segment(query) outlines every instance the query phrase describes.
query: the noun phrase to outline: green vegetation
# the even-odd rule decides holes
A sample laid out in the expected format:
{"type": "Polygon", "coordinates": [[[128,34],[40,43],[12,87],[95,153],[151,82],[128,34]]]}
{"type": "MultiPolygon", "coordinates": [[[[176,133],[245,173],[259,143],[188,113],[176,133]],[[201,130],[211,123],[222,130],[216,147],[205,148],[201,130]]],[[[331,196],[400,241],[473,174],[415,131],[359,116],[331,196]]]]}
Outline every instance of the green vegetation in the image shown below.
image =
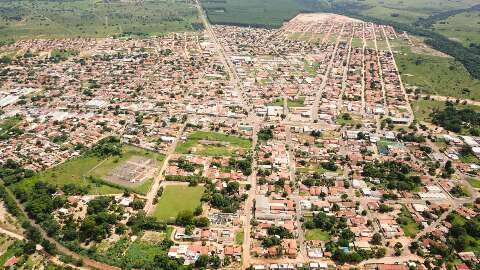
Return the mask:
{"type": "Polygon", "coordinates": [[[0,120],[0,141],[8,139],[22,134],[24,132],[19,128],[16,126],[21,123],[22,119],[20,116],[12,116],[14,117],[9,117],[2,120],[0,120]]]}
{"type": "Polygon", "coordinates": [[[244,231],[242,230],[243,231],[238,231],[235,235],[235,244],[238,245],[242,245],[244,240],[244,231]]]}
{"type": "Polygon", "coordinates": [[[413,53],[407,48],[403,52],[395,55],[396,60],[400,71],[402,75],[402,80],[407,86],[416,87],[424,94],[432,94],[455,97],[457,98],[480,99],[480,80],[472,78],[466,69],[458,62],[451,58],[447,57],[413,53]]]}
{"type": "Polygon", "coordinates": [[[452,246],[459,252],[466,251],[473,251],[476,255],[480,254],[480,216],[477,216],[469,220],[467,220],[461,216],[457,214],[450,214],[447,219],[453,225],[450,229],[448,236],[447,245],[452,246]]]}
{"type": "Polygon", "coordinates": [[[469,130],[471,134],[476,136],[480,135],[480,112],[477,112],[469,108],[461,109],[456,109],[453,104],[448,104],[443,110],[439,111],[434,111],[432,114],[432,122],[437,125],[441,126],[446,129],[450,131],[458,133],[465,130],[469,130]]]}
{"type": "Polygon", "coordinates": [[[3,252],[0,257],[0,265],[2,265],[3,266],[7,260],[11,258],[13,256],[18,256],[22,255],[23,251],[23,243],[20,241],[16,241],[8,245],[8,247],[7,250],[3,251],[3,252]]]}
{"type": "Polygon", "coordinates": [[[132,242],[128,237],[124,237],[115,243],[103,242],[98,247],[93,255],[95,259],[109,264],[118,266],[124,269],[146,269],[150,270],[157,269],[191,269],[187,267],[184,267],[175,260],[168,258],[167,254],[168,248],[174,244],[171,240],[167,239],[159,241],[146,241],[138,239],[132,242]]]}
{"type": "Polygon", "coordinates": [[[232,156],[241,153],[247,152],[251,147],[251,141],[247,139],[236,136],[214,132],[200,131],[195,131],[188,136],[187,140],[176,147],[176,152],[183,154],[194,154],[208,156],[232,156]]]}
{"type": "Polygon", "coordinates": [[[377,147],[379,152],[383,154],[388,154],[388,147],[390,146],[399,147],[403,147],[403,145],[397,142],[393,141],[386,140],[382,139],[377,142],[377,147]]]}
{"type": "Polygon", "coordinates": [[[265,127],[261,129],[260,129],[258,133],[257,134],[259,140],[262,141],[267,141],[273,139],[273,127],[265,127]]]}
{"type": "Polygon", "coordinates": [[[329,233],[324,231],[320,229],[309,229],[311,230],[307,230],[305,234],[305,239],[308,240],[314,240],[327,241],[331,238],[330,237],[329,233]]]}
{"type": "MultiPolygon", "coordinates": [[[[411,102],[412,108],[414,112],[415,118],[418,121],[422,121],[431,122],[431,113],[434,111],[442,111],[447,105],[445,102],[427,99],[419,99],[411,102]]],[[[473,105],[465,105],[461,104],[456,104],[456,107],[462,109],[471,109],[480,112],[480,107],[473,105]]]]}
{"type": "Polygon", "coordinates": [[[134,35],[138,36],[157,35],[172,31],[190,31],[201,26],[196,8],[184,1],[165,0],[137,1],[90,1],[86,0],[64,1],[34,1],[20,0],[18,1],[6,1],[0,2],[0,35],[3,40],[17,39],[44,38],[103,37],[117,35],[134,35]]]}
{"type": "MultiPolygon", "coordinates": [[[[305,221],[303,226],[306,230],[306,238],[307,240],[315,238],[319,240],[326,241],[325,250],[332,253],[332,259],[337,263],[342,265],[345,263],[357,263],[373,257],[383,257],[378,255],[378,249],[373,249],[369,251],[361,250],[353,251],[349,249],[349,244],[355,240],[355,235],[348,227],[346,218],[335,218],[335,216],[329,216],[323,212],[319,212],[318,214],[313,214],[312,218],[305,221]]],[[[331,207],[333,211],[339,211],[339,206],[335,204],[331,207]]],[[[382,253],[384,257],[384,252],[382,252],[382,253]]]]}
{"type": "Polygon", "coordinates": [[[405,206],[403,206],[400,213],[397,218],[397,222],[399,223],[401,227],[404,232],[405,236],[409,237],[413,237],[420,231],[420,227],[413,219],[410,212],[409,211],[405,206]]]}
{"type": "Polygon", "coordinates": [[[279,106],[283,107],[284,105],[284,99],[282,98],[278,98],[274,100],[275,101],[267,105],[272,106],[279,106]]]}
{"type": "Polygon", "coordinates": [[[408,165],[394,161],[388,161],[382,162],[376,161],[374,162],[366,163],[363,169],[362,175],[367,179],[379,179],[381,185],[383,185],[389,189],[407,190],[410,191],[414,190],[420,185],[421,181],[419,176],[409,175],[412,169],[408,165]]]}
{"type": "Polygon", "coordinates": [[[214,184],[210,182],[205,185],[206,191],[202,197],[202,201],[209,202],[211,206],[222,211],[226,213],[235,213],[240,207],[240,203],[246,200],[247,196],[246,194],[240,195],[240,186],[238,182],[232,181],[228,182],[227,186],[221,190],[217,190],[214,184]]]}
{"type": "Polygon", "coordinates": [[[456,40],[460,42],[466,47],[474,46],[475,45],[480,45],[480,11],[468,11],[456,14],[457,15],[450,16],[444,20],[437,21],[433,26],[433,29],[437,32],[452,39],[456,40]]]}
{"type": "Polygon", "coordinates": [[[301,6],[297,0],[265,0],[261,1],[257,0],[227,0],[223,1],[213,0],[202,0],[202,4],[210,21],[216,24],[239,25],[265,27],[277,27],[281,26],[283,22],[290,19],[299,13],[301,9],[301,6]]]}
{"type": "Polygon", "coordinates": [[[287,99],[287,106],[288,108],[297,107],[304,107],[304,103],[305,99],[304,97],[300,97],[296,99],[287,99]]]}
{"type": "Polygon", "coordinates": [[[480,189],[480,180],[472,177],[468,177],[466,178],[468,182],[469,182],[472,187],[480,189]]]}
{"type": "Polygon", "coordinates": [[[183,211],[189,211],[193,212],[201,204],[200,200],[205,189],[202,187],[196,186],[198,187],[183,186],[166,186],[158,202],[154,211],[153,215],[161,221],[170,222],[174,221],[178,214],[183,211]]]}
{"type": "Polygon", "coordinates": [[[114,145],[110,151],[106,144],[99,143],[92,150],[77,158],[69,160],[57,166],[29,177],[20,182],[15,184],[15,188],[28,189],[32,188],[34,184],[40,181],[45,181],[51,184],[62,186],[69,184],[75,184],[87,188],[89,194],[115,194],[122,193],[124,188],[141,194],[146,194],[151,186],[152,180],[148,179],[142,183],[137,185],[132,185],[129,183],[121,184],[108,182],[105,178],[114,168],[123,162],[134,156],[141,156],[150,158],[156,161],[158,167],[163,159],[163,155],[147,151],[133,146],[125,145],[114,145]],[[119,155],[107,155],[112,151],[119,155]]]}

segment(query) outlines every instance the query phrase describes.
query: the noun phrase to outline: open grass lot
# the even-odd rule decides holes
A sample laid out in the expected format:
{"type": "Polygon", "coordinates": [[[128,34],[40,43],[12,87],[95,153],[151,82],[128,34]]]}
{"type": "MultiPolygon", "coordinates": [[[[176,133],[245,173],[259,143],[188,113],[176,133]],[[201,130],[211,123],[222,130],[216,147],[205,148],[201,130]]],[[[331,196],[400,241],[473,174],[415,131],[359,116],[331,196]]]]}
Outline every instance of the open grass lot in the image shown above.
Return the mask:
{"type": "Polygon", "coordinates": [[[87,0],[51,1],[6,0],[0,2],[0,39],[60,38],[69,37],[101,37],[132,33],[142,35],[156,35],[172,31],[184,31],[193,30],[192,23],[200,23],[196,8],[185,1],[167,0],[123,1],[115,0],[111,1],[87,0]]]}
{"type": "Polygon", "coordinates": [[[445,20],[436,23],[434,26],[435,31],[447,37],[461,42],[464,46],[469,47],[471,43],[480,44],[480,11],[471,11],[462,13],[449,17],[445,20]]]}
{"type": "MultiPolygon", "coordinates": [[[[418,99],[420,100],[413,100],[411,103],[415,118],[419,121],[423,121],[430,122],[431,120],[430,114],[435,110],[443,110],[446,106],[445,102],[432,100],[418,99]]],[[[471,105],[463,105],[459,104],[455,106],[461,109],[469,108],[476,111],[480,111],[480,107],[479,106],[471,105]]]]}
{"type": "Polygon", "coordinates": [[[238,231],[235,235],[235,244],[240,245],[242,245],[244,240],[244,231],[242,230],[243,231],[238,231]]]}
{"type": "Polygon", "coordinates": [[[329,233],[324,231],[320,229],[310,229],[312,230],[307,230],[305,234],[305,239],[308,240],[315,240],[326,241],[330,240],[330,236],[329,233]]]}
{"type": "Polygon", "coordinates": [[[154,211],[153,215],[160,220],[166,222],[173,221],[177,216],[179,212],[187,210],[193,211],[201,204],[200,200],[204,192],[204,188],[199,186],[193,187],[180,185],[178,186],[169,186],[165,187],[162,195],[154,211]]]}
{"type": "Polygon", "coordinates": [[[95,249],[96,256],[99,260],[110,264],[122,266],[122,269],[138,269],[145,265],[152,263],[156,255],[163,254],[167,252],[159,243],[159,241],[155,241],[143,240],[143,238],[133,241],[127,237],[124,237],[113,243],[109,241],[104,241],[97,245],[95,249]]]}
{"type": "Polygon", "coordinates": [[[15,117],[10,117],[0,120],[0,134],[2,134],[6,132],[10,129],[22,121],[21,117],[19,117],[13,116],[15,117]]]}
{"type": "Polygon", "coordinates": [[[471,186],[475,188],[480,189],[480,180],[472,177],[467,177],[467,181],[469,182],[471,186]]]}
{"type": "Polygon", "coordinates": [[[186,141],[176,146],[176,153],[187,154],[194,154],[208,156],[233,156],[237,151],[244,152],[248,151],[251,147],[251,141],[247,139],[236,136],[219,133],[215,132],[199,131],[195,131],[189,135],[186,141]],[[210,144],[202,144],[201,142],[202,140],[210,142],[210,144]]]}
{"type": "MultiPolygon", "coordinates": [[[[61,186],[68,184],[77,184],[89,187],[89,194],[111,194],[122,193],[122,190],[104,184],[94,183],[85,177],[90,175],[101,178],[106,175],[116,166],[131,157],[137,155],[153,158],[157,161],[158,166],[163,159],[163,156],[158,154],[149,152],[129,145],[123,145],[123,157],[110,157],[106,159],[101,159],[96,156],[90,155],[82,156],[65,162],[55,167],[35,175],[14,185],[26,188],[31,188],[35,182],[44,181],[61,186]]],[[[152,179],[148,179],[136,186],[129,186],[130,190],[143,194],[147,193],[152,183],[152,179]]]]}
{"type": "Polygon", "coordinates": [[[454,60],[453,58],[413,53],[409,50],[405,50],[401,53],[397,53],[395,56],[399,69],[402,75],[402,79],[406,86],[417,87],[425,94],[432,94],[455,97],[457,98],[480,99],[480,80],[473,79],[462,65],[454,60]]]}
{"type": "Polygon", "coordinates": [[[300,98],[292,100],[290,99],[287,100],[287,106],[288,108],[297,107],[304,107],[304,103],[305,99],[304,97],[300,97],[300,98]]]}
{"type": "Polygon", "coordinates": [[[404,232],[405,236],[409,237],[413,237],[414,236],[419,232],[420,228],[419,226],[412,217],[411,214],[408,209],[404,206],[401,210],[400,215],[399,213],[398,218],[400,221],[400,225],[402,229],[404,232]]]}

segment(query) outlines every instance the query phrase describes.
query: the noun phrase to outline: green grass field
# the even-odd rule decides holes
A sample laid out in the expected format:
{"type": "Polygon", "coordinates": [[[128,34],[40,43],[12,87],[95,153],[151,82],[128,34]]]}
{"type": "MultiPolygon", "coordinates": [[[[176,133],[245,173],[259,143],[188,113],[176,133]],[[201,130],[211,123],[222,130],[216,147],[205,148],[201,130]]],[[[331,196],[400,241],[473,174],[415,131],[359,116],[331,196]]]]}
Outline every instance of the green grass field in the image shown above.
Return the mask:
{"type": "Polygon", "coordinates": [[[472,177],[467,177],[467,181],[469,182],[471,186],[475,188],[480,189],[480,180],[472,177]]]}
{"type": "Polygon", "coordinates": [[[194,154],[208,156],[233,156],[237,151],[244,152],[248,151],[251,147],[251,141],[247,139],[236,136],[219,133],[215,132],[199,131],[195,131],[189,135],[186,141],[176,146],[176,153],[187,154],[194,154]],[[206,140],[212,142],[219,142],[219,144],[211,144],[209,145],[200,143],[201,140],[206,140]],[[225,145],[220,145],[220,143],[228,143],[225,145]]]}
{"type": "MultiPolygon", "coordinates": [[[[89,194],[108,194],[123,193],[120,189],[103,184],[94,183],[85,177],[91,175],[102,179],[114,168],[132,156],[137,155],[153,158],[157,161],[157,166],[159,166],[164,157],[160,154],[152,153],[136,147],[124,145],[123,150],[124,153],[122,157],[110,157],[104,160],[92,155],[82,156],[65,162],[55,167],[35,175],[14,185],[28,189],[32,188],[35,182],[44,181],[61,186],[68,184],[77,184],[89,187],[89,194]]],[[[136,186],[129,186],[130,189],[141,194],[146,194],[150,188],[153,180],[149,179],[144,182],[136,186]]]]}
{"type": "Polygon", "coordinates": [[[235,244],[238,245],[242,245],[244,240],[244,231],[242,230],[243,231],[238,231],[235,235],[235,244]]]}
{"type": "Polygon", "coordinates": [[[304,107],[305,105],[304,106],[305,97],[300,97],[297,99],[292,100],[288,99],[287,102],[287,106],[288,108],[299,107],[304,107]]]}
{"type": "Polygon", "coordinates": [[[336,0],[337,3],[346,3],[349,5],[349,9],[356,9],[361,14],[381,19],[404,23],[411,23],[420,18],[424,18],[439,12],[455,9],[462,9],[479,3],[474,0],[460,0],[456,1],[444,0],[387,0],[389,1],[381,0],[365,0],[361,1],[353,0],[336,0]]]}
{"type": "Polygon", "coordinates": [[[154,211],[153,215],[157,218],[162,221],[169,222],[174,221],[177,216],[179,212],[187,210],[193,211],[201,204],[200,200],[204,192],[204,188],[199,186],[194,187],[186,186],[178,185],[180,186],[167,186],[164,190],[154,211]]]}
{"type": "Polygon", "coordinates": [[[399,69],[402,75],[402,80],[407,87],[417,87],[425,94],[434,94],[459,98],[476,99],[480,99],[480,80],[473,79],[462,65],[451,58],[445,57],[414,53],[407,49],[401,53],[397,53],[395,56],[399,69]]]}
{"type": "Polygon", "coordinates": [[[401,212],[398,216],[398,218],[403,222],[399,222],[401,227],[404,232],[405,236],[409,237],[413,237],[414,236],[418,233],[420,229],[419,225],[415,222],[411,215],[411,214],[406,207],[402,207],[401,212]]]}
{"type": "Polygon", "coordinates": [[[436,23],[434,26],[435,31],[451,39],[461,42],[464,46],[469,47],[470,43],[480,44],[480,11],[472,11],[458,14],[450,17],[445,20],[436,23]]]}
{"type": "Polygon", "coordinates": [[[330,237],[329,233],[324,231],[320,229],[313,229],[309,230],[306,230],[305,235],[305,239],[308,240],[314,240],[327,241],[331,238],[330,237]]]}
{"type": "Polygon", "coordinates": [[[192,4],[188,4],[184,1],[168,0],[124,1],[75,0],[71,1],[35,1],[19,0],[17,1],[0,1],[0,8],[0,35],[1,39],[57,38],[71,37],[101,37],[131,33],[141,35],[157,35],[172,31],[190,31],[194,29],[192,25],[200,22],[196,8],[192,4]]]}

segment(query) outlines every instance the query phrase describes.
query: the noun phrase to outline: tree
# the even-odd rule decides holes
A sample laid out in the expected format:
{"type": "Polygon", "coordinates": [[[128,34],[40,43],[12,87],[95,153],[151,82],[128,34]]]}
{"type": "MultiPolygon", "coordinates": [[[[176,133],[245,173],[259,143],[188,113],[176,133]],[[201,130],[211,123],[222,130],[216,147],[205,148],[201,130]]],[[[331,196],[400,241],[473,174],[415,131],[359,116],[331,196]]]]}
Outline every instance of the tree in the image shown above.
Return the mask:
{"type": "Polygon", "coordinates": [[[184,211],[179,212],[176,219],[176,224],[182,226],[186,226],[192,224],[193,224],[193,220],[194,216],[192,212],[188,210],[184,210],[184,211]]]}
{"type": "Polygon", "coordinates": [[[208,218],[206,217],[200,217],[195,220],[195,226],[202,228],[207,227],[210,225],[210,222],[208,218]]]}
{"type": "Polygon", "coordinates": [[[132,203],[132,208],[136,210],[143,209],[145,205],[145,201],[136,198],[132,203]]]}
{"type": "Polygon", "coordinates": [[[206,255],[200,255],[196,261],[195,262],[195,267],[200,268],[204,268],[208,266],[209,261],[209,257],[206,255]]]}
{"type": "Polygon", "coordinates": [[[382,238],[381,234],[377,232],[378,233],[376,233],[372,236],[372,240],[370,242],[371,244],[376,245],[381,245],[382,238]]]}

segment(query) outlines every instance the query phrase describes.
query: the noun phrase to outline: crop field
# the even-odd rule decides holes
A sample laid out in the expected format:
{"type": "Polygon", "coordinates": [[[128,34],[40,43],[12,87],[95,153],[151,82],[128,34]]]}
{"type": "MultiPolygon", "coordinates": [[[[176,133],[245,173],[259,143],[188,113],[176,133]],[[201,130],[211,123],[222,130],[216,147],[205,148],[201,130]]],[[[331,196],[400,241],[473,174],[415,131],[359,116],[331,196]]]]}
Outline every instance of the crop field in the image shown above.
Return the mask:
{"type": "Polygon", "coordinates": [[[126,1],[73,0],[67,1],[45,1],[8,0],[0,2],[0,39],[60,38],[67,37],[100,37],[129,34],[140,35],[158,35],[166,32],[177,31],[190,31],[198,26],[199,20],[196,8],[192,4],[188,4],[184,1],[168,0],[126,1]]]}
{"type": "Polygon", "coordinates": [[[450,17],[445,20],[436,23],[434,26],[435,31],[443,35],[460,42],[465,46],[469,48],[470,44],[480,44],[480,11],[473,11],[471,12],[466,12],[455,15],[450,17]]]}
{"type": "Polygon", "coordinates": [[[182,154],[194,154],[208,156],[230,156],[234,155],[238,152],[247,152],[251,147],[251,140],[236,136],[213,132],[199,131],[195,131],[189,135],[186,141],[178,145],[177,144],[176,152],[182,154]]]}
{"type": "Polygon", "coordinates": [[[173,221],[181,211],[194,211],[197,207],[201,205],[200,200],[204,192],[204,188],[199,186],[194,187],[179,185],[177,186],[167,186],[163,192],[155,209],[153,215],[157,218],[162,221],[173,221]]]}
{"type": "MultiPolygon", "coordinates": [[[[95,183],[87,177],[92,176],[102,179],[112,170],[117,166],[131,157],[137,155],[141,155],[147,157],[154,158],[158,167],[163,160],[163,156],[158,154],[153,153],[131,146],[125,145],[123,148],[123,153],[122,157],[110,157],[106,159],[101,159],[96,156],[90,155],[86,155],[75,159],[69,160],[55,167],[39,173],[32,177],[19,182],[16,186],[27,188],[31,188],[35,182],[44,181],[61,186],[68,184],[75,184],[89,187],[89,194],[111,194],[122,193],[122,189],[102,183],[95,183]]],[[[136,185],[119,185],[141,194],[146,194],[150,188],[153,181],[152,179],[148,179],[136,185]]]]}

